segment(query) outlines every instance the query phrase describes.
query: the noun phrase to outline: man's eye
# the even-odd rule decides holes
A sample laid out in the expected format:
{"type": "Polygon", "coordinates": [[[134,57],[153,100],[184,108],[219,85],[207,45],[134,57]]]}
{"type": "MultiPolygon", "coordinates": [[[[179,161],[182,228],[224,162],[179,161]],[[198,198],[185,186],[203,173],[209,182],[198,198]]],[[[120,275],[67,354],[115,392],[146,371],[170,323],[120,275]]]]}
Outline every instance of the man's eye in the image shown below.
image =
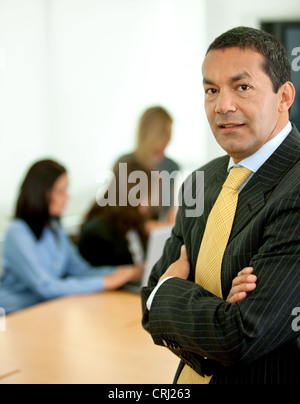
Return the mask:
{"type": "Polygon", "coordinates": [[[206,94],[211,95],[213,95],[217,93],[217,91],[218,90],[211,88],[206,90],[206,94]]]}
{"type": "Polygon", "coordinates": [[[250,89],[250,86],[248,85],[242,84],[244,85],[241,85],[237,88],[241,91],[244,92],[250,89]]]}

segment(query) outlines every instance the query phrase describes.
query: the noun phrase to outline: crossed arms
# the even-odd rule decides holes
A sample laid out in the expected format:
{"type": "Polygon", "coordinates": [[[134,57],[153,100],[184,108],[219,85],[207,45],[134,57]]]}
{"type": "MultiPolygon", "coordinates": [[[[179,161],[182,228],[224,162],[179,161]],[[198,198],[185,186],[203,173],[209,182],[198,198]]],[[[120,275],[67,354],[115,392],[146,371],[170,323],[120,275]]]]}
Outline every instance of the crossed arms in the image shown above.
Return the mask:
{"type": "Polygon", "coordinates": [[[292,320],[291,313],[294,307],[300,306],[299,288],[300,284],[300,191],[291,191],[284,199],[269,206],[261,213],[263,224],[260,229],[259,239],[249,262],[238,269],[235,275],[232,268],[225,269],[225,276],[233,278],[225,300],[218,298],[193,282],[190,275],[191,247],[182,250],[184,243],[182,220],[179,215],[172,237],[166,247],[164,255],[153,271],[148,288],[144,289],[142,293],[144,308],[143,326],[150,332],[155,343],[162,346],[165,337],[181,348],[180,352],[187,352],[197,361],[198,356],[209,358],[220,363],[225,367],[250,363],[291,342],[298,338],[300,334],[292,330],[291,324],[292,320]],[[153,301],[150,313],[146,308],[146,302],[154,287],[167,276],[175,276],[161,285],[153,301]]]}

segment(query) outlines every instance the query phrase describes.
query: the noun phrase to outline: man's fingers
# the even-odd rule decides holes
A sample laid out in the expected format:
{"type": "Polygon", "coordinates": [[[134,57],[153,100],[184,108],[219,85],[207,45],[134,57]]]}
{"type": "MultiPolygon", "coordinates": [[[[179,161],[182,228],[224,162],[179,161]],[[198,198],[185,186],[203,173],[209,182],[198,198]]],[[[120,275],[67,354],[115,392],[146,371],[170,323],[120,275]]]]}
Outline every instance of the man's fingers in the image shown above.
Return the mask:
{"type": "Polygon", "coordinates": [[[229,295],[227,299],[227,302],[231,303],[235,303],[246,298],[248,292],[251,292],[256,289],[256,283],[244,283],[237,286],[233,287],[232,288],[229,295]]]}
{"type": "Polygon", "coordinates": [[[232,295],[243,292],[248,292],[253,291],[256,287],[256,283],[244,283],[232,288],[231,291],[230,295],[232,295]]]}
{"type": "Polygon", "coordinates": [[[233,280],[232,285],[233,287],[236,286],[243,284],[251,283],[255,283],[257,281],[257,277],[254,275],[240,275],[233,280]]]}
{"type": "Polygon", "coordinates": [[[245,268],[241,271],[238,273],[238,276],[251,274],[254,270],[254,268],[252,267],[247,267],[245,268]]]}
{"type": "Polygon", "coordinates": [[[252,291],[256,289],[257,277],[251,273],[255,270],[251,267],[247,267],[239,272],[237,277],[233,280],[231,289],[227,299],[227,302],[231,303],[235,303],[247,297],[247,293],[252,291]]]}
{"type": "Polygon", "coordinates": [[[162,276],[159,281],[159,283],[167,277],[177,277],[182,279],[187,280],[190,272],[190,265],[187,254],[186,247],[183,245],[181,248],[181,253],[180,257],[176,262],[172,264],[162,276]]]}
{"type": "Polygon", "coordinates": [[[184,244],[181,248],[181,252],[180,259],[187,260],[188,262],[187,250],[186,252],[186,247],[184,244]]]}
{"type": "Polygon", "coordinates": [[[247,294],[245,292],[241,292],[239,293],[238,293],[228,297],[227,302],[230,303],[236,303],[246,298],[247,294]]]}

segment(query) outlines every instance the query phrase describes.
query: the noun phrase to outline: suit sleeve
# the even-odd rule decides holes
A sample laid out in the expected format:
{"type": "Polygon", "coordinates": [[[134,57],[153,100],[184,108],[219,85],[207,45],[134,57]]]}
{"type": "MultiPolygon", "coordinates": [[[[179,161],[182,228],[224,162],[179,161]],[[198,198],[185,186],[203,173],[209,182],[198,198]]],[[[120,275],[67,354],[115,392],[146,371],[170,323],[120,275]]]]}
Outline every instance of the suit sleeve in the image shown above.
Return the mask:
{"type": "Polygon", "coordinates": [[[148,287],[142,289],[141,295],[142,297],[143,312],[144,314],[142,323],[144,328],[149,332],[149,312],[147,308],[147,301],[153,291],[157,285],[160,278],[169,267],[174,262],[179,259],[181,247],[184,243],[183,239],[181,235],[179,213],[177,217],[177,222],[172,232],[171,238],[167,241],[164,250],[163,254],[160,260],[153,269],[148,282],[148,287]]]}
{"type": "MultiPolygon", "coordinates": [[[[299,190],[289,193],[285,198],[270,205],[265,210],[263,218],[264,222],[263,233],[258,236],[262,241],[258,250],[251,258],[249,265],[254,267],[258,280],[257,289],[241,302],[231,304],[213,295],[192,281],[173,278],[164,283],[158,291],[152,304],[151,311],[144,309],[143,325],[150,332],[155,343],[164,346],[166,340],[171,342],[172,351],[181,358],[188,358],[195,368],[204,356],[227,368],[239,364],[249,364],[285,344],[298,338],[300,334],[292,329],[292,310],[300,305],[300,194],[299,190]]],[[[154,269],[148,288],[143,291],[143,301],[147,298],[160,275],[179,257],[180,247],[184,240],[182,233],[182,212],[179,212],[173,235],[166,247],[163,257],[154,269]]]]}

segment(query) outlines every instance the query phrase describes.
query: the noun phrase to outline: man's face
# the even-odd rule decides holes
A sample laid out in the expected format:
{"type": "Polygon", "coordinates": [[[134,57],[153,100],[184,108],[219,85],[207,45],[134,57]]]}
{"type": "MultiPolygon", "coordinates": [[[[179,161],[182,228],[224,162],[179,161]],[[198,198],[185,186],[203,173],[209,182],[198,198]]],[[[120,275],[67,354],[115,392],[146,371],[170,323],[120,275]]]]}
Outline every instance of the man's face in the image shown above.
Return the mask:
{"type": "Polygon", "coordinates": [[[275,94],[271,81],[263,69],[264,56],[250,49],[242,49],[234,47],[222,50],[213,50],[208,53],[203,63],[203,79],[205,94],[205,107],[208,120],[215,137],[220,146],[234,159],[236,163],[253,154],[278,133],[288,122],[288,115],[279,114],[280,92],[275,94]]]}

